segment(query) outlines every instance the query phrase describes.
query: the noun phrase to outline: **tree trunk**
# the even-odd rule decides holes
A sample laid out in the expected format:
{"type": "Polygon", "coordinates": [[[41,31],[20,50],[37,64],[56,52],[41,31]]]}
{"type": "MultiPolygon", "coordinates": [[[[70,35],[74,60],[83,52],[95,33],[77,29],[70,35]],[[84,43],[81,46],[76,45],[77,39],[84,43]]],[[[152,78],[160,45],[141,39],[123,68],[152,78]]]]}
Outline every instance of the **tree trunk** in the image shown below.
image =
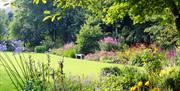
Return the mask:
{"type": "Polygon", "coordinates": [[[178,15],[177,15],[175,20],[176,28],[179,33],[180,36],[180,14],[178,15]]]}
{"type": "Polygon", "coordinates": [[[169,3],[171,11],[175,19],[176,28],[179,33],[180,36],[180,15],[178,5],[176,5],[174,1],[170,1],[169,3]]]}

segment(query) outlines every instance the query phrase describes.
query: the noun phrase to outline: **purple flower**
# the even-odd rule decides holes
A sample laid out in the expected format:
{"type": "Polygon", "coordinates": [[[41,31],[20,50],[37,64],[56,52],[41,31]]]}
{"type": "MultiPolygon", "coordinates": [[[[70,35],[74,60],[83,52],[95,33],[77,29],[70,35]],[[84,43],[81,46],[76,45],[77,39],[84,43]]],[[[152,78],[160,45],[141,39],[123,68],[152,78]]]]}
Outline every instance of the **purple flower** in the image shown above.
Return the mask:
{"type": "Polygon", "coordinates": [[[4,51],[8,49],[7,48],[6,45],[0,44],[0,51],[4,51]]]}
{"type": "Polygon", "coordinates": [[[21,40],[12,40],[11,43],[14,48],[14,52],[17,53],[24,51],[23,50],[23,48],[21,46],[21,40]]]}
{"type": "Polygon", "coordinates": [[[96,91],[100,91],[101,90],[99,86],[97,89],[96,87],[96,91]]]}
{"type": "Polygon", "coordinates": [[[14,50],[15,53],[18,53],[23,51],[23,48],[21,47],[16,47],[14,50]]]}
{"type": "Polygon", "coordinates": [[[112,91],[113,87],[114,86],[110,86],[110,91],[112,91]]]}
{"type": "Polygon", "coordinates": [[[168,50],[167,57],[170,59],[176,56],[176,50],[170,50],[169,52],[168,50]]]}
{"type": "Polygon", "coordinates": [[[21,46],[21,40],[12,40],[11,42],[14,47],[21,46]]]}

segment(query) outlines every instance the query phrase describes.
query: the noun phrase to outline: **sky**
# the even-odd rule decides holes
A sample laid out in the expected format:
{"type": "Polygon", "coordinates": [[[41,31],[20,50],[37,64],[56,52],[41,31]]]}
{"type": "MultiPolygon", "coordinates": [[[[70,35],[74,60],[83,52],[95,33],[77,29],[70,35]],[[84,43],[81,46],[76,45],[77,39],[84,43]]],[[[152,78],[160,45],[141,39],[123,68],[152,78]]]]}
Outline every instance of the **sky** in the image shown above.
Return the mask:
{"type": "Polygon", "coordinates": [[[11,1],[15,1],[13,0],[0,0],[0,9],[5,9],[6,13],[11,12],[11,9],[9,4],[11,1]],[[5,7],[4,4],[7,4],[5,7]]]}
{"type": "Polygon", "coordinates": [[[4,4],[9,3],[12,1],[15,1],[13,0],[0,0],[0,6],[1,10],[3,8],[7,9],[5,8],[11,7],[9,5],[5,6],[4,5],[4,4]]]}

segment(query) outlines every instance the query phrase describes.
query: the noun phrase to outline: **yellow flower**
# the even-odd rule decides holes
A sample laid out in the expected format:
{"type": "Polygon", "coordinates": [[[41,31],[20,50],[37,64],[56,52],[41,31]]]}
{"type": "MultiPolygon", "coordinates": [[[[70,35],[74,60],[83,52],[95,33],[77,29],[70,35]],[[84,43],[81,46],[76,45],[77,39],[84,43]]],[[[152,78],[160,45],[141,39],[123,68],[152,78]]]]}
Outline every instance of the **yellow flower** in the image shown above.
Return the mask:
{"type": "Polygon", "coordinates": [[[137,87],[135,86],[134,86],[130,88],[130,91],[136,91],[137,87]]]}
{"type": "Polygon", "coordinates": [[[153,91],[161,91],[159,90],[161,89],[156,87],[151,90],[153,91]]]}
{"type": "Polygon", "coordinates": [[[145,86],[149,87],[150,83],[148,80],[145,84],[145,86]]]}
{"type": "Polygon", "coordinates": [[[138,81],[138,87],[142,87],[143,83],[141,80],[139,83],[138,81]]]}
{"type": "Polygon", "coordinates": [[[157,46],[156,48],[155,46],[153,54],[154,52],[155,54],[158,50],[157,46]]]}

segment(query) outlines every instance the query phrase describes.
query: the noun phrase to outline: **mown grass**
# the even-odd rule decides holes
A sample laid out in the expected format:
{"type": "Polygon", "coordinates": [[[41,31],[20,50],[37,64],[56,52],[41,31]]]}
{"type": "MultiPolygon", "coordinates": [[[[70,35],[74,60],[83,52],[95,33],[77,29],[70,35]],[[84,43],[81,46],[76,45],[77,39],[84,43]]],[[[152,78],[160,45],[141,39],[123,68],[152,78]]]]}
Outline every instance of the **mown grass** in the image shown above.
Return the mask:
{"type": "MultiPolygon", "coordinates": [[[[101,69],[105,67],[117,66],[118,67],[121,69],[121,68],[125,66],[124,65],[116,64],[100,63],[100,62],[91,61],[76,59],[68,58],[64,58],[64,70],[65,74],[67,74],[80,75],[78,76],[82,75],[97,77],[100,72],[101,69]]],[[[12,85],[10,80],[8,76],[5,71],[4,67],[1,64],[0,67],[0,91],[13,91],[15,90],[13,85],[12,85]]],[[[33,59],[37,62],[47,62],[47,54],[33,53],[22,53],[22,55],[24,55],[26,60],[28,59],[29,55],[31,55],[33,59]]],[[[58,67],[58,61],[62,59],[63,58],[55,55],[50,55],[51,61],[51,66],[55,68],[58,67]]],[[[12,59],[14,63],[15,61],[13,55],[11,52],[6,52],[6,53],[10,59],[12,59]]],[[[0,53],[0,55],[4,55],[4,53],[0,53]]],[[[15,65],[17,66],[16,62],[15,65]]],[[[16,56],[18,56],[17,53],[16,56]]]]}

